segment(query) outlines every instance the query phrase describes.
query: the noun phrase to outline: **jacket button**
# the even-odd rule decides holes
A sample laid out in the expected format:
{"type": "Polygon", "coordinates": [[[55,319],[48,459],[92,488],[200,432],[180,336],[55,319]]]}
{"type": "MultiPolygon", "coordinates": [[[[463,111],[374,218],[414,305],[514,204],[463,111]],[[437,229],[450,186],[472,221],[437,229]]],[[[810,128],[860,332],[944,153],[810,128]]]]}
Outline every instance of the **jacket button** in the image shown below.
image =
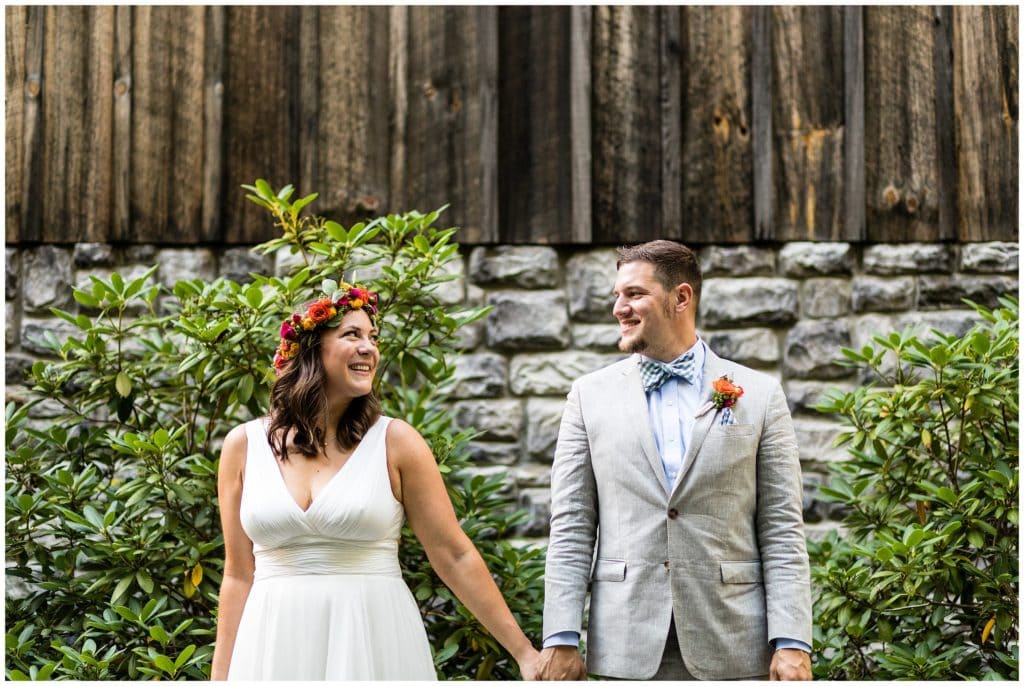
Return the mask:
{"type": "Polygon", "coordinates": [[[668,517],[671,519],[676,519],[678,516],[678,510],[674,508],[673,508],[668,511],[668,517]]]}

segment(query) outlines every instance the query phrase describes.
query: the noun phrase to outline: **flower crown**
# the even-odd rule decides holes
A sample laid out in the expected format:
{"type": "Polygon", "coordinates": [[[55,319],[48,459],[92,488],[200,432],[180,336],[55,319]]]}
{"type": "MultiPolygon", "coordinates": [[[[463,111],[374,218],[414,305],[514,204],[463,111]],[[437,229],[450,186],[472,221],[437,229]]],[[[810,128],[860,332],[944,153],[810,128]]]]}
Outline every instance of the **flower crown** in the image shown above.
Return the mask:
{"type": "Polygon", "coordinates": [[[295,357],[300,349],[300,333],[313,331],[319,328],[334,328],[339,326],[344,315],[350,311],[364,309],[373,321],[378,313],[378,295],[359,285],[353,285],[328,279],[322,283],[323,292],[330,295],[319,299],[307,305],[304,311],[295,313],[283,321],[280,330],[281,341],[274,356],[274,366],[279,374],[288,361],[295,357]]]}

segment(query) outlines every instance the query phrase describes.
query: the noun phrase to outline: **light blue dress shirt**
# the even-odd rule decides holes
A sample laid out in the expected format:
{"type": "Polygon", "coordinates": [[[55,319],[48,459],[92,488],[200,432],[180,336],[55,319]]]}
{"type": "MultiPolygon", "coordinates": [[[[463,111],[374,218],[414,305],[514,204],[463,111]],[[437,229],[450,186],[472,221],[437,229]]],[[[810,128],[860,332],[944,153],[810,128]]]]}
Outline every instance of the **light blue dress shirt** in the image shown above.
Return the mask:
{"type": "MultiPolygon", "coordinates": [[[[660,387],[647,394],[647,399],[652,428],[663,467],[666,493],[670,493],[677,479],[686,466],[684,462],[689,438],[692,434],[696,412],[700,405],[706,349],[704,342],[698,338],[697,342],[679,357],[693,351],[695,358],[695,378],[693,385],[675,376],[671,377],[660,387]]],[[[564,645],[578,646],[580,635],[573,631],[556,632],[543,640],[543,648],[564,645]]],[[[801,641],[779,637],[770,642],[775,649],[798,648],[810,653],[812,648],[801,641]]]]}

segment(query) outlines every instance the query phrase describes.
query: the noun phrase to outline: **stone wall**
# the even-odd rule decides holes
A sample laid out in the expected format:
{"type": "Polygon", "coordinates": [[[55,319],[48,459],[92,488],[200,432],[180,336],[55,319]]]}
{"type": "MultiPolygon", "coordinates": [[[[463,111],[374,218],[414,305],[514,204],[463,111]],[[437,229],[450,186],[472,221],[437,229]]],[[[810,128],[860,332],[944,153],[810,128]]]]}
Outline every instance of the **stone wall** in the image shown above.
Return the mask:
{"type": "MultiPolygon", "coordinates": [[[[704,247],[700,252],[705,278],[697,328],[711,347],[723,356],[770,373],[783,381],[794,417],[804,471],[805,520],[812,535],[835,526],[838,513],[815,496],[830,463],[845,454],[830,445],[840,426],[811,408],[828,388],[849,388],[869,380],[834,362],[842,346],[860,348],[874,335],[910,326],[962,334],[976,319],[961,301],[964,297],[992,306],[1000,293],[1018,292],[1018,247],[1015,243],[856,245],[844,243],[791,243],[776,247],[704,247]]],[[[549,510],[549,473],[563,402],[573,379],[623,357],[616,349],[618,327],[611,315],[615,255],[614,248],[575,249],[532,246],[473,247],[456,269],[461,278],[444,291],[449,301],[491,305],[495,309],[486,319],[467,328],[462,337],[452,409],[457,422],[484,432],[471,446],[479,470],[506,474],[510,490],[531,516],[521,533],[525,537],[545,537],[549,510]]],[[[158,278],[164,284],[180,278],[227,276],[242,281],[250,271],[282,271],[287,265],[242,249],[159,249],[147,246],[116,248],[103,244],[77,244],[71,248],[51,246],[6,250],[6,377],[8,398],[17,396],[26,368],[44,352],[35,341],[49,331],[60,337],[70,326],[49,314],[49,306],[75,310],[68,283],[88,283],[88,274],[138,274],[159,263],[158,278]]]]}

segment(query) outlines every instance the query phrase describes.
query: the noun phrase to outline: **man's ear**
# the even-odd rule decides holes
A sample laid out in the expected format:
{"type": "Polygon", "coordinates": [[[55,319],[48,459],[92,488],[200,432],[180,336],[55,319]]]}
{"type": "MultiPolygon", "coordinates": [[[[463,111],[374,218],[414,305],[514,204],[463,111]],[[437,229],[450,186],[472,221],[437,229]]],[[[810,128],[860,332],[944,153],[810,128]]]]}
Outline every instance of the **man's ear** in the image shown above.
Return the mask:
{"type": "Polygon", "coordinates": [[[694,304],[694,291],[690,284],[683,282],[675,288],[676,303],[674,308],[677,313],[681,313],[688,309],[692,308],[694,304]]]}

